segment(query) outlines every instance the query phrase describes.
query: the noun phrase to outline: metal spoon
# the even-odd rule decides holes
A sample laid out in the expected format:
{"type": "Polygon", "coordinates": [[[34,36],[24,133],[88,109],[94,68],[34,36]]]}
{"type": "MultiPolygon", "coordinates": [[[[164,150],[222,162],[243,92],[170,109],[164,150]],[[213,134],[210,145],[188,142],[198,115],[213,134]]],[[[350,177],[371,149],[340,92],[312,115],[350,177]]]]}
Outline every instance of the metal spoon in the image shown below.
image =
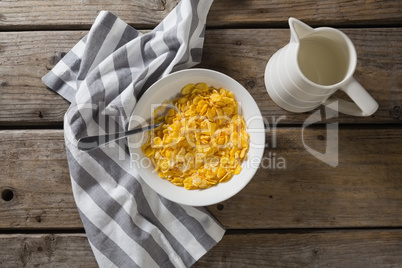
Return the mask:
{"type": "Polygon", "coordinates": [[[131,135],[149,130],[159,127],[164,122],[160,122],[160,123],[155,124],[144,127],[136,128],[131,130],[120,132],[102,135],[99,135],[84,137],[78,140],[78,142],[77,146],[79,150],[84,151],[88,151],[97,148],[102,145],[110,142],[116,140],[121,139],[130,135],[131,135]]]}

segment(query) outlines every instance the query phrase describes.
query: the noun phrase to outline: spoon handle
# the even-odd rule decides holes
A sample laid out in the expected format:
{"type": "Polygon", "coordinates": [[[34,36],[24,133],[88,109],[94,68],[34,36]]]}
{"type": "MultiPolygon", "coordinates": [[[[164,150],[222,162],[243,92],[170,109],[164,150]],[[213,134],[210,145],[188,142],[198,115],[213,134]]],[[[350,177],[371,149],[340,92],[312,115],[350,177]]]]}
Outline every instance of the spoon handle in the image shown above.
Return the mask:
{"type": "Polygon", "coordinates": [[[78,142],[77,146],[79,150],[84,151],[88,151],[97,148],[102,145],[110,142],[116,140],[138,133],[153,129],[161,125],[162,123],[163,122],[152,125],[149,125],[145,127],[136,128],[131,130],[120,132],[102,135],[99,135],[84,137],[78,140],[78,142]]]}

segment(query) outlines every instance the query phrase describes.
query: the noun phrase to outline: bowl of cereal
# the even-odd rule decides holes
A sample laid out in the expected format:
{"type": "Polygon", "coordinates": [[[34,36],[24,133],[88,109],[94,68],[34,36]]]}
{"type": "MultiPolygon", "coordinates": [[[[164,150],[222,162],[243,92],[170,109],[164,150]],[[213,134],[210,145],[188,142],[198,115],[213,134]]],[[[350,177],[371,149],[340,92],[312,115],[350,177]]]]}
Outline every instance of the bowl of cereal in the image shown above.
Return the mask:
{"type": "Polygon", "coordinates": [[[204,206],[219,203],[233,196],[244,188],[250,181],[258,168],[261,161],[265,145],[265,133],[263,119],[256,103],[247,90],[240,84],[229,76],[216,71],[205,69],[188,69],[173,73],[161,79],[151,86],[142,96],[135,107],[130,119],[129,128],[131,129],[151,123],[162,122],[158,128],[140,134],[129,136],[128,141],[132,164],[147,185],[165,198],[181,204],[195,206],[204,206]]]}

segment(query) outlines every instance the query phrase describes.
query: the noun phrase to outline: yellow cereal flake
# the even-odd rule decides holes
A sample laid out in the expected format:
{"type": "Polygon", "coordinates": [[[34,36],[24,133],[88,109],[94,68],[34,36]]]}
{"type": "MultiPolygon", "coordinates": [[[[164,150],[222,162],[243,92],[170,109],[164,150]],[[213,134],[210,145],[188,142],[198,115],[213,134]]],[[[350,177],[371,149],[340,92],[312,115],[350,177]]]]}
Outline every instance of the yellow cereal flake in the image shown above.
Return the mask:
{"type": "Polygon", "coordinates": [[[149,137],[142,147],[143,154],[151,159],[159,176],[169,181],[173,184],[189,190],[209,188],[220,183],[229,181],[233,176],[242,172],[241,163],[245,160],[249,147],[249,135],[246,130],[246,125],[243,117],[238,114],[238,104],[234,98],[233,93],[223,88],[216,89],[204,83],[187,84],[181,91],[181,96],[170,103],[165,102],[152,113],[160,121],[166,121],[161,126],[149,132],[149,137]]]}

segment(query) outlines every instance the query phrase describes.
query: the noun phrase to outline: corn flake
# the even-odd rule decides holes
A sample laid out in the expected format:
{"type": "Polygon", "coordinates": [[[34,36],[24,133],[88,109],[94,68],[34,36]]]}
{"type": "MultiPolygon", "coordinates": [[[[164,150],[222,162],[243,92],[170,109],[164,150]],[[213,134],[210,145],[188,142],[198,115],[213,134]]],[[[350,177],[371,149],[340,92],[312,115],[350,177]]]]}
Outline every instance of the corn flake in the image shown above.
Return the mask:
{"type": "Polygon", "coordinates": [[[173,184],[189,190],[209,188],[220,183],[226,182],[241,172],[241,163],[245,160],[249,147],[249,135],[246,130],[246,125],[244,119],[238,112],[239,107],[232,93],[223,88],[218,89],[208,86],[205,82],[195,84],[189,84],[182,88],[180,97],[172,101],[171,109],[167,109],[166,101],[152,113],[157,121],[165,121],[162,125],[155,129],[150,131],[148,139],[142,146],[143,153],[151,159],[159,176],[169,181],[173,184]]]}

